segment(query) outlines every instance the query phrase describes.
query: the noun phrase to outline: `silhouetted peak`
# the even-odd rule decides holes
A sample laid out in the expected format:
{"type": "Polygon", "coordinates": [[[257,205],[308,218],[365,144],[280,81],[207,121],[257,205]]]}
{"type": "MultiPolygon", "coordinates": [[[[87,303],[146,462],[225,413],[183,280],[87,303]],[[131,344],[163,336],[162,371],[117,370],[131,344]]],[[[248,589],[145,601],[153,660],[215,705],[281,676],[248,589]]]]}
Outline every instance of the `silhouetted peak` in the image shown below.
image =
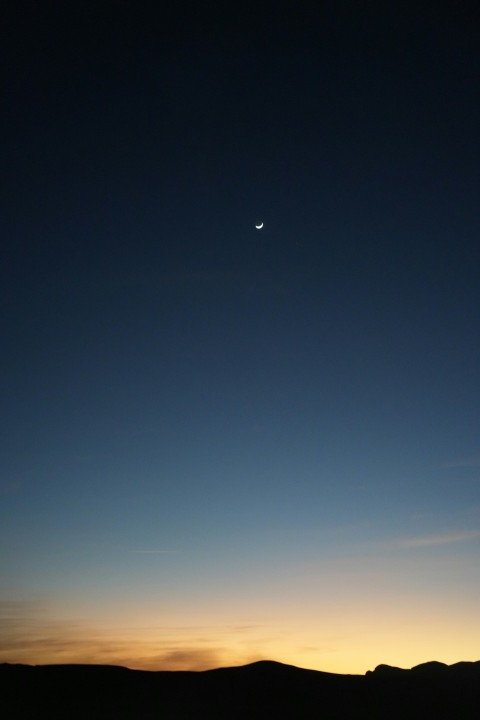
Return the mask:
{"type": "Polygon", "coordinates": [[[261,660],[249,664],[249,665],[245,667],[249,667],[268,671],[272,670],[299,669],[296,666],[290,665],[276,661],[268,660],[261,660]]]}
{"type": "Polygon", "coordinates": [[[288,670],[301,670],[298,667],[271,660],[260,660],[245,665],[220,668],[217,670],[224,671],[232,671],[234,670],[250,672],[271,673],[280,672],[288,670]]]}
{"type": "Polygon", "coordinates": [[[453,669],[457,670],[469,670],[480,671],[480,661],[461,661],[449,666],[453,669]]]}
{"type": "Polygon", "coordinates": [[[427,674],[443,672],[450,667],[446,664],[441,662],[435,661],[428,662],[422,663],[416,666],[412,667],[412,671],[427,674]]]}
{"type": "Polygon", "coordinates": [[[367,671],[367,675],[371,674],[380,675],[392,675],[405,672],[407,671],[403,669],[395,666],[390,666],[386,664],[381,664],[374,668],[374,672],[367,671]]]}

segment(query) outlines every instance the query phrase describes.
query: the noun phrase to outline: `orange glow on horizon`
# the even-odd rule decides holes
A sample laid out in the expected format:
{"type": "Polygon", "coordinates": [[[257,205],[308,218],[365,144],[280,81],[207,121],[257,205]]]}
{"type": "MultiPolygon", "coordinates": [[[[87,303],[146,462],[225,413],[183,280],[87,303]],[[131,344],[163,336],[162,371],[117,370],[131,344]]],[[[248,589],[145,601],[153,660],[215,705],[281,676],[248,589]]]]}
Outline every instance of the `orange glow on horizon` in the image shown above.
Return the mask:
{"type": "Polygon", "coordinates": [[[351,610],[346,603],[335,610],[319,604],[318,613],[302,611],[301,603],[291,607],[288,613],[272,612],[270,617],[264,612],[248,615],[209,611],[208,615],[191,615],[182,626],[179,617],[170,618],[169,622],[162,624],[156,615],[137,615],[135,622],[119,613],[106,623],[97,618],[96,625],[71,619],[54,620],[45,618],[28,623],[23,630],[11,628],[0,651],[0,662],[37,664],[68,663],[114,664],[142,670],[200,670],[245,664],[262,659],[270,659],[300,667],[342,674],[362,674],[382,663],[408,668],[426,661],[437,660],[450,664],[463,660],[478,660],[478,648],[480,644],[480,624],[473,608],[467,608],[454,619],[441,607],[428,607],[428,602],[385,605],[383,601],[351,610]]]}

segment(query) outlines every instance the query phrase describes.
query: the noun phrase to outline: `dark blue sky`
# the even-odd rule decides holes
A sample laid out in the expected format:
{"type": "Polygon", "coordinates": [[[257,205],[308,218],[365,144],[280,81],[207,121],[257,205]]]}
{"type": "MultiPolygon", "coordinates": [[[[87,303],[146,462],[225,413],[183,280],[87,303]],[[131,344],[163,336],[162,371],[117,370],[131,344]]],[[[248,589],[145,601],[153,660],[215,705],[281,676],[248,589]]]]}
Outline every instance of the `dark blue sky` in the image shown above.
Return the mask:
{"type": "MultiPolygon", "coordinates": [[[[479,60],[473,3],[452,3],[291,3],[222,9],[204,3],[167,12],[146,4],[102,2],[72,9],[70,4],[17,5],[7,13],[7,40],[1,51],[6,74],[6,100],[1,120],[2,152],[2,487],[5,607],[41,599],[56,613],[90,622],[100,591],[92,578],[105,577],[104,602],[128,587],[144,599],[156,574],[143,560],[164,553],[168,566],[162,592],[190,598],[195,609],[207,587],[214,598],[237,597],[233,578],[252,591],[241,612],[251,620],[263,602],[276,607],[277,594],[257,596],[258,578],[286,563],[282,578],[295,577],[299,557],[353,555],[363,546],[382,578],[385,548],[421,548],[469,559],[480,534],[479,357],[480,272],[478,192],[479,60]],[[121,565],[128,552],[139,562],[121,565]]],[[[295,645],[256,640],[255,653],[327,668],[328,657],[306,657],[295,645]]],[[[203,657],[192,641],[190,667],[246,657],[231,638],[220,653],[203,657]]],[[[469,569],[456,583],[463,610],[480,578],[469,569]]],[[[436,650],[439,660],[472,652],[447,638],[436,650]]],[[[328,667],[352,670],[367,663],[338,642],[344,661],[328,667]]],[[[428,639],[404,660],[431,659],[428,639]]],[[[120,659],[138,665],[150,664],[129,648],[120,659]]],[[[290,615],[279,611],[279,627],[288,628],[290,615]]],[[[338,596],[356,598],[355,589],[341,587],[338,596]]],[[[157,665],[169,666],[166,652],[157,651],[157,665]]],[[[404,567],[404,587],[417,587],[404,567]]],[[[322,645],[323,630],[314,627],[315,643],[322,645]]],[[[25,641],[26,660],[38,658],[25,641]]],[[[438,558],[438,578],[449,575],[438,558]]]]}

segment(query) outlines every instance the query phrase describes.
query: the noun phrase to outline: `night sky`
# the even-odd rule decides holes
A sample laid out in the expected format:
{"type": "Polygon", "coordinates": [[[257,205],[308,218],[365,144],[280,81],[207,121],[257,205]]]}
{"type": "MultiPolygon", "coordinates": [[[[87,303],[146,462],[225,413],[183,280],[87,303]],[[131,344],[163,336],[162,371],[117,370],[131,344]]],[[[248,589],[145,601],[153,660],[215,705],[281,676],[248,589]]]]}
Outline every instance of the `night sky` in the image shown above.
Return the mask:
{"type": "Polygon", "coordinates": [[[362,673],[382,662],[407,667],[433,659],[449,663],[480,657],[480,372],[479,53],[475,3],[333,1],[254,3],[141,3],[120,1],[7,3],[0,58],[4,73],[1,116],[1,331],[0,662],[104,662],[151,669],[200,669],[266,658],[333,672],[362,673]]]}

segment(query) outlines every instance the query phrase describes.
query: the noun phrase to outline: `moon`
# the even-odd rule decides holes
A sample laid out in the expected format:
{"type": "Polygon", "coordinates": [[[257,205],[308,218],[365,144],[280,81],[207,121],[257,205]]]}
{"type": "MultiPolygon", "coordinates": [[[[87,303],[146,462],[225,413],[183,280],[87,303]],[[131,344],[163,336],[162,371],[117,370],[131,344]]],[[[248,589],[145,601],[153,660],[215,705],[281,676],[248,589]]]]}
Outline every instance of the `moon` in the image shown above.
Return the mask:
{"type": "Polygon", "coordinates": [[[264,224],[263,221],[258,225],[255,225],[255,227],[257,230],[262,229],[264,224]]]}

